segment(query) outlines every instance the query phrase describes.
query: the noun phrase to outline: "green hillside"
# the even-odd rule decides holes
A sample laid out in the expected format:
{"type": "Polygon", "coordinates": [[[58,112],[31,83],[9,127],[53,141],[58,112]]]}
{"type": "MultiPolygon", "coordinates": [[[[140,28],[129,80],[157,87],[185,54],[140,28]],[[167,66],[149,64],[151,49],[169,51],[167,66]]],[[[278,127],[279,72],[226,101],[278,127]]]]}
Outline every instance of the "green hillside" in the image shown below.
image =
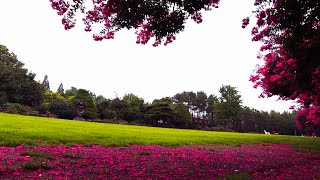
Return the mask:
{"type": "Polygon", "coordinates": [[[46,144],[65,144],[69,145],[74,144],[100,144],[106,146],[126,146],[132,144],[157,144],[167,146],[176,146],[198,144],[223,145],[234,145],[260,143],[277,143],[290,144],[297,148],[301,148],[305,150],[320,151],[320,138],[302,137],[271,135],[258,134],[240,133],[217,132],[194,130],[187,130],[149,127],[127,125],[107,124],[99,123],[57,119],[36,117],[0,113],[0,145],[13,146],[20,144],[33,145],[39,142],[46,144]]]}

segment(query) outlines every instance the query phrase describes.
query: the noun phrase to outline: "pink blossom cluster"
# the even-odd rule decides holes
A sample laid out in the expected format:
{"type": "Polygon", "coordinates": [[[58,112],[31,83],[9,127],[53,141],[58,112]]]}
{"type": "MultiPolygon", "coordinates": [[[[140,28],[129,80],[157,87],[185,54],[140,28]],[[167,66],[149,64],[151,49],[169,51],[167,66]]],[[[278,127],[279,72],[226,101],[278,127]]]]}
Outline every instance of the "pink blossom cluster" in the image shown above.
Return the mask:
{"type": "Polygon", "coordinates": [[[26,147],[22,145],[15,147],[10,147],[0,146],[0,179],[81,179],[213,179],[239,173],[247,174],[254,179],[315,179],[320,178],[319,166],[320,162],[320,155],[304,152],[299,152],[286,145],[272,144],[267,145],[216,146],[185,146],[173,148],[154,145],[133,145],[126,147],[119,148],[115,147],[103,147],[99,145],[92,145],[88,146],[76,145],[69,147],[62,145],[26,147]]]}
{"type": "MultiPolygon", "coordinates": [[[[263,93],[259,96],[264,97],[266,94],[269,98],[274,95],[279,95],[286,101],[286,94],[281,94],[282,91],[286,91],[291,92],[296,90],[295,86],[295,82],[296,78],[295,73],[297,69],[296,60],[288,57],[288,55],[282,47],[270,52],[263,56],[263,60],[266,61],[264,65],[258,68],[255,75],[251,75],[250,80],[255,83],[254,87],[263,87],[263,93]]],[[[271,44],[266,44],[261,47],[260,51],[271,50],[272,46],[271,44]]],[[[289,98],[296,99],[297,97],[297,93],[293,93],[289,98]]]]}
{"type": "MultiPolygon", "coordinates": [[[[264,90],[260,97],[270,97],[275,95],[281,97],[278,99],[287,100],[296,100],[299,105],[297,106],[291,106],[290,109],[295,109],[299,111],[296,117],[298,127],[302,128],[306,128],[310,126],[315,126],[312,128],[320,128],[320,80],[320,66],[307,70],[303,70],[304,65],[301,59],[296,59],[293,55],[286,51],[284,47],[279,42],[290,33],[285,30],[281,30],[278,29],[280,19],[284,17],[276,15],[282,10],[275,10],[279,5],[279,1],[272,1],[271,7],[264,4],[268,0],[256,0],[255,5],[258,7],[255,13],[257,19],[256,23],[251,32],[253,37],[251,41],[259,41],[263,43],[258,58],[264,60],[264,65],[259,67],[255,74],[250,77],[250,81],[254,82],[254,88],[260,87],[264,90]],[[305,71],[311,74],[311,80],[302,81],[301,78],[305,71]],[[278,33],[274,32],[276,28],[278,33]]],[[[302,44],[300,45],[306,49],[310,46],[310,40],[304,39],[302,44]]],[[[245,18],[242,23],[242,27],[245,28],[249,23],[249,18],[245,18]]],[[[319,22],[315,22],[314,25],[316,28],[319,22]]]]}
{"type": "Polygon", "coordinates": [[[199,12],[194,13],[196,14],[191,15],[191,19],[195,21],[195,22],[199,24],[200,22],[201,24],[203,20],[202,19],[202,14],[199,12]]]}
{"type": "Polygon", "coordinates": [[[245,18],[242,20],[242,28],[244,28],[248,25],[250,21],[249,17],[245,18]]]}
{"type": "MultiPolygon", "coordinates": [[[[199,4],[182,4],[189,1],[174,2],[168,1],[169,2],[164,1],[163,3],[174,3],[172,4],[167,4],[173,9],[168,11],[167,17],[158,19],[157,18],[152,11],[166,11],[168,10],[159,8],[156,2],[148,1],[137,1],[105,0],[92,0],[93,6],[92,10],[86,10],[86,4],[84,0],[50,0],[53,9],[57,11],[58,15],[63,16],[62,23],[67,31],[68,30],[74,27],[76,22],[75,19],[75,13],[79,8],[84,15],[86,16],[82,19],[84,23],[86,32],[91,32],[94,25],[100,23],[104,24],[104,29],[99,32],[93,34],[93,40],[100,41],[104,39],[114,39],[114,33],[123,28],[136,28],[137,44],[146,44],[151,38],[155,38],[154,46],[159,46],[163,41],[165,46],[170,43],[175,39],[175,34],[179,33],[182,30],[178,28],[164,35],[165,34],[160,35],[155,33],[156,30],[152,26],[152,22],[158,22],[162,21],[174,24],[180,24],[178,17],[174,17],[170,16],[175,12],[183,13],[184,23],[189,17],[197,23],[202,23],[202,16],[198,8],[194,13],[195,7],[189,7],[185,9],[186,6],[195,6],[199,4]],[[141,3],[138,6],[137,3],[141,3]],[[158,8],[160,9],[153,9],[158,8]]],[[[211,10],[211,7],[217,8],[220,0],[210,0],[201,8],[207,10],[211,10]]],[[[162,14],[166,12],[156,12],[162,14]]],[[[156,28],[162,28],[161,26],[156,28]]]]}
{"type": "Polygon", "coordinates": [[[143,24],[139,24],[138,27],[139,27],[136,32],[137,38],[137,39],[136,43],[139,44],[146,44],[150,39],[150,38],[154,36],[154,32],[153,34],[151,30],[151,25],[146,23],[145,24],[141,23],[143,24]]]}
{"type": "Polygon", "coordinates": [[[320,21],[318,22],[314,22],[314,27],[316,28],[320,28],[320,21]]]}
{"type": "Polygon", "coordinates": [[[70,6],[69,2],[63,1],[50,0],[52,8],[57,11],[58,15],[62,15],[66,13],[70,6]]]}
{"type": "Polygon", "coordinates": [[[315,129],[315,128],[320,126],[320,106],[315,106],[315,105],[308,108],[301,108],[299,112],[297,113],[296,118],[297,122],[297,126],[301,129],[306,129],[308,130],[307,134],[311,136],[315,129]]]}

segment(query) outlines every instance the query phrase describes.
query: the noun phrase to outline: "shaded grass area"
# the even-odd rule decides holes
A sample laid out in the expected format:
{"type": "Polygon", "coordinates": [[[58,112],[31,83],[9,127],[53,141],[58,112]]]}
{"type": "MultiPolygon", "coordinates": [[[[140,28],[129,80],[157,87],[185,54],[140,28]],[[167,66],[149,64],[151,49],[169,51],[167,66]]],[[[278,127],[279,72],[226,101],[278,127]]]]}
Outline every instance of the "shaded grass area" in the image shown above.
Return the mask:
{"type": "Polygon", "coordinates": [[[20,144],[31,145],[35,145],[38,141],[45,145],[60,144],[64,144],[68,145],[77,144],[100,144],[104,146],[125,146],[133,144],[145,145],[152,144],[156,144],[166,146],[175,146],[200,144],[219,145],[233,145],[265,143],[289,144],[296,148],[306,151],[320,152],[320,138],[299,137],[289,136],[241,133],[201,131],[197,130],[188,130],[148,127],[127,125],[107,124],[69,120],[35,117],[0,113],[0,145],[11,146],[15,146],[20,144]]]}

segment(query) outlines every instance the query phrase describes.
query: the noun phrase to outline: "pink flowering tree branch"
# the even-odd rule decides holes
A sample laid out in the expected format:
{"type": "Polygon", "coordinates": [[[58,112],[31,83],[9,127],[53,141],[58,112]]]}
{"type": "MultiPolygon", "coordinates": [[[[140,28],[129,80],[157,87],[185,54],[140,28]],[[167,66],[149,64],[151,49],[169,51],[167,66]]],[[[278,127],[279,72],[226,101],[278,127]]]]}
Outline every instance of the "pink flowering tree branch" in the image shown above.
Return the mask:
{"type": "Polygon", "coordinates": [[[190,18],[197,23],[201,23],[202,21],[201,10],[210,10],[218,7],[219,0],[92,0],[92,9],[87,9],[89,1],[81,0],[50,0],[52,8],[57,11],[58,15],[62,16],[62,23],[67,31],[76,25],[76,14],[83,13],[84,17],[82,20],[85,26],[85,31],[91,32],[93,27],[98,24],[103,24],[103,28],[98,32],[93,32],[93,40],[100,41],[104,39],[113,39],[116,32],[122,29],[136,29],[137,40],[136,41],[137,44],[147,44],[151,38],[154,38],[153,46],[159,46],[163,41],[165,46],[175,40],[175,35],[185,29],[185,21],[190,18]]]}

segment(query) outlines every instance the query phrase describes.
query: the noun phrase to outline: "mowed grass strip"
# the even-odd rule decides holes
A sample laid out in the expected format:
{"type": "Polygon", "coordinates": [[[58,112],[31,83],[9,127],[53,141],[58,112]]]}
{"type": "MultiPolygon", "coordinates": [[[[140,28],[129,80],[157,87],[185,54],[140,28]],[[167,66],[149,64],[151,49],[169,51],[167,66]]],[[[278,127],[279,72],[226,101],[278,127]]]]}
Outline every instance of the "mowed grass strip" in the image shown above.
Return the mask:
{"type": "Polygon", "coordinates": [[[320,152],[320,138],[302,137],[256,134],[242,133],[217,132],[194,130],[189,130],[149,127],[128,125],[108,124],[70,120],[66,120],[26,116],[2,113],[0,113],[0,145],[11,146],[15,146],[21,144],[30,145],[34,145],[38,142],[48,145],[57,144],[64,144],[68,145],[77,144],[100,144],[104,146],[125,146],[133,144],[145,145],[152,144],[167,146],[196,145],[200,144],[217,145],[238,145],[245,144],[268,143],[277,143],[293,145],[294,147],[308,151],[320,152]]]}

